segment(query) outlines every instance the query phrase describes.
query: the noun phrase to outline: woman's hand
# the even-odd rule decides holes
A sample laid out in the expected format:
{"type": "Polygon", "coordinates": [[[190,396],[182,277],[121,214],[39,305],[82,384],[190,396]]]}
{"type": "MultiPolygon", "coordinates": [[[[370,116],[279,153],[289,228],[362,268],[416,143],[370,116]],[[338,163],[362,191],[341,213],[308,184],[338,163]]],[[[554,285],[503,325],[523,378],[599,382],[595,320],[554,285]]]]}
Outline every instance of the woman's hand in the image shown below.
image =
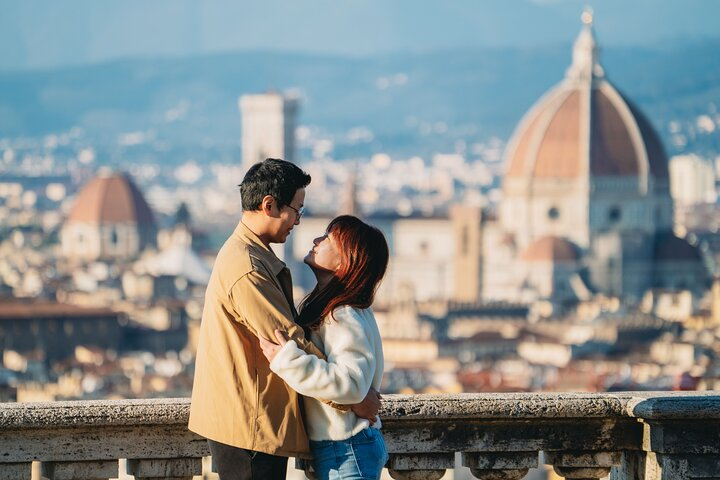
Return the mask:
{"type": "Polygon", "coordinates": [[[290,339],[287,333],[278,329],[274,331],[278,344],[274,343],[269,340],[264,338],[262,335],[258,335],[258,338],[260,346],[264,355],[268,360],[268,362],[272,362],[275,357],[280,350],[290,339]]]}

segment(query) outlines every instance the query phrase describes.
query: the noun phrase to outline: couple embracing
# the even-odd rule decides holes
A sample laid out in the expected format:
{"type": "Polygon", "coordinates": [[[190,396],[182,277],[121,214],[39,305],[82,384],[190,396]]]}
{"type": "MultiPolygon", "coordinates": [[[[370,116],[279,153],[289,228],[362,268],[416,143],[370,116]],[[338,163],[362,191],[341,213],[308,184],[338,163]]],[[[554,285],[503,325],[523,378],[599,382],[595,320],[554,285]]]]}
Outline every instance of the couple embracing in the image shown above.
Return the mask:
{"type": "Polygon", "coordinates": [[[196,363],[189,424],[189,429],[208,439],[210,450],[221,480],[284,480],[288,457],[311,458],[318,479],[378,479],[388,456],[379,428],[380,386],[383,370],[381,338],[370,305],[387,267],[389,252],[383,233],[353,216],[340,216],[331,221],[325,232],[316,238],[304,261],[316,275],[317,285],[296,310],[292,295],[292,280],[287,266],[270,250],[270,243],[284,243],[304,212],[305,189],[312,179],[296,165],[282,160],[268,159],[251,167],[240,185],[243,213],[240,223],[218,253],[206,293],[196,363]]]}

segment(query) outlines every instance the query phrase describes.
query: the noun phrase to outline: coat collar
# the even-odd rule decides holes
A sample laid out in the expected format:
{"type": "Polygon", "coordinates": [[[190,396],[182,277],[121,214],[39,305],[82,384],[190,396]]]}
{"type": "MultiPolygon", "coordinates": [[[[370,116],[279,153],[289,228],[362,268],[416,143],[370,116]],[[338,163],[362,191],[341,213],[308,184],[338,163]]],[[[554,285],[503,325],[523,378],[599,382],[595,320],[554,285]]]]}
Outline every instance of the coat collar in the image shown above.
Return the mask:
{"type": "Polygon", "coordinates": [[[270,268],[273,275],[277,276],[282,270],[286,268],[286,264],[277,257],[274,252],[261,241],[258,236],[241,221],[240,221],[233,234],[240,238],[244,242],[251,246],[253,250],[270,268]]]}

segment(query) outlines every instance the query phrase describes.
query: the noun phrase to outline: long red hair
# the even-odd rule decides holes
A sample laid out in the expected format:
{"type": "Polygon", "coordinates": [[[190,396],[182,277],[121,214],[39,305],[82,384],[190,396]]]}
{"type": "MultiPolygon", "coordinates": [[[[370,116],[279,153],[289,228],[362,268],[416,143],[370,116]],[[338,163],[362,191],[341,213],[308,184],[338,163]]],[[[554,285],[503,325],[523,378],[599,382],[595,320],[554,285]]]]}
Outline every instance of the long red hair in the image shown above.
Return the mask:
{"type": "Polygon", "coordinates": [[[386,271],[389,258],[389,250],[385,237],[379,229],[366,223],[354,216],[342,215],[332,220],[328,226],[327,233],[332,235],[337,244],[341,259],[339,267],[330,282],[322,289],[316,287],[301,303],[298,323],[304,327],[317,328],[335,309],[346,305],[363,309],[371,306],[378,286],[386,271]]]}

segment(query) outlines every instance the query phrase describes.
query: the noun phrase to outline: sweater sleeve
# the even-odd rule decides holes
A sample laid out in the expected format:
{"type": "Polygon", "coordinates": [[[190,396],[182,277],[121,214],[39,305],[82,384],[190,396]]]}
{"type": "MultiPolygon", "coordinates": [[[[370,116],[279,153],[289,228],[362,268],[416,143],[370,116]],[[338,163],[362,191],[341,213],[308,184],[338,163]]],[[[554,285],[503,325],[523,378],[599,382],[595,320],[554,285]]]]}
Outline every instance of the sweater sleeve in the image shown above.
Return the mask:
{"type": "Polygon", "coordinates": [[[327,360],[323,360],[300,349],[294,341],[289,341],[278,353],[269,367],[286,382],[292,389],[305,396],[325,399],[340,403],[353,404],[361,402],[371,387],[376,363],[371,341],[358,311],[349,306],[335,311],[335,320],[330,319],[324,327],[324,341],[327,360]]]}

